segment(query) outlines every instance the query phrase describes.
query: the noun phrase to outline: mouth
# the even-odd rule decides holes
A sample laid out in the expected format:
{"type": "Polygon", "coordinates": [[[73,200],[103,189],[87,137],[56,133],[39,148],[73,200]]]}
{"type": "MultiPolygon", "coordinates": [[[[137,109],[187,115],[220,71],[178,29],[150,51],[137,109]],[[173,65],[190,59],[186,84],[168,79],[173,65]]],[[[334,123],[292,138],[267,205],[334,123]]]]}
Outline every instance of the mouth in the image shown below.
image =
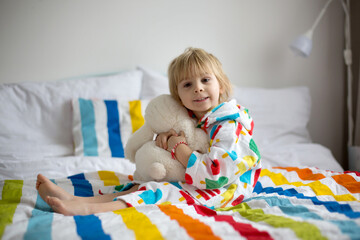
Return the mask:
{"type": "Polygon", "coordinates": [[[195,98],[194,102],[202,102],[207,100],[208,99],[210,98],[208,97],[204,97],[196,99],[195,98]]]}

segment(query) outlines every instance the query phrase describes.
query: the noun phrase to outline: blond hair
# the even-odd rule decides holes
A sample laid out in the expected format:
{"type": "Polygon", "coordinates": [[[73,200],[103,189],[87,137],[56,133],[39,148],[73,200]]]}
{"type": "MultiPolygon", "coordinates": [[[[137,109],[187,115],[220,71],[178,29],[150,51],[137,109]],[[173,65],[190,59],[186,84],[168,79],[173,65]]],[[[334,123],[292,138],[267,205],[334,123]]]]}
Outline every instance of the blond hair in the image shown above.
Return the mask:
{"type": "Polygon", "coordinates": [[[214,74],[217,79],[222,90],[222,94],[220,94],[219,101],[221,103],[225,101],[229,100],[232,93],[232,87],[231,83],[228,78],[223,71],[222,66],[220,62],[216,57],[202,49],[198,48],[187,48],[184,53],[179,56],[172,61],[169,66],[168,70],[169,86],[171,95],[179,102],[182,103],[178,94],[178,85],[180,81],[190,78],[200,76],[205,73],[214,74]]]}

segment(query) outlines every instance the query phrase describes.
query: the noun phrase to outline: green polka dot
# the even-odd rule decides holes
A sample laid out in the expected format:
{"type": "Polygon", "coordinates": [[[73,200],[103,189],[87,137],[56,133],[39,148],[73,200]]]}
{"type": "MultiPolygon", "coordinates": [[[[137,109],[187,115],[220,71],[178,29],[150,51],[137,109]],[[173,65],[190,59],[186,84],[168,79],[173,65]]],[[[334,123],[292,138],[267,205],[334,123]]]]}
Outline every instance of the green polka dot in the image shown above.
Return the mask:
{"type": "Polygon", "coordinates": [[[253,139],[251,139],[249,145],[250,149],[254,152],[255,152],[258,157],[258,160],[262,159],[261,158],[261,156],[257,146],[253,139]]]}
{"type": "Polygon", "coordinates": [[[228,183],[228,178],[223,176],[221,177],[217,180],[205,179],[206,185],[206,189],[217,189],[223,186],[228,183]]]}

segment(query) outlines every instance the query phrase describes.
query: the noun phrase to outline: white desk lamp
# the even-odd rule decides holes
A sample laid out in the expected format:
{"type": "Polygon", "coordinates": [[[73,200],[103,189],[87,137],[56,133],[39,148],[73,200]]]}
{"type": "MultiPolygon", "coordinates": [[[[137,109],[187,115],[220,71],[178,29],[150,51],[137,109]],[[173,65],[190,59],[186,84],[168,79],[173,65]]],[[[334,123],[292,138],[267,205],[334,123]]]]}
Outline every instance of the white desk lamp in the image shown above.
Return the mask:
{"type": "MultiPolygon", "coordinates": [[[[355,152],[353,145],[353,129],[352,104],[352,72],[351,68],[352,60],[351,44],[350,27],[350,5],[349,0],[345,4],[345,0],[340,0],[345,14],[345,30],[344,34],[345,40],[344,58],[347,68],[347,101],[348,123],[348,149],[350,157],[348,158],[357,157],[353,155],[355,152]]],[[[310,29],[304,34],[298,37],[294,40],[290,46],[291,50],[295,51],[295,54],[303,57],[309,57],[312,47],[312,36],[314,31],[327,9],[332,0],[328,0],[321,11],[310,29]]]]}

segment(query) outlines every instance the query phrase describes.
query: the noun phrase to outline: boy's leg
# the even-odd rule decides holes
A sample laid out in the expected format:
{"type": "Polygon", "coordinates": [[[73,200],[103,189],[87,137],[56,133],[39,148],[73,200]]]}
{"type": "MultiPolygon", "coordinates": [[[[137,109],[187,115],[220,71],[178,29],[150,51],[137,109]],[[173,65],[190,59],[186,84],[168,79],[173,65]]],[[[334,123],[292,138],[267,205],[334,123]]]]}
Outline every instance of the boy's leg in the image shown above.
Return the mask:
{"type": "Polygon", "coordinates": [[[55,212],[60,213],[67,216],[82,215],[87,215],[99,213],[103,212],[114,211],[120,209],[126,208],[127,207],[126,203],[120,200],[108,202],[92,203],[82,202],[71,200],[61,200],[56,197],[48,197],[47,202],[52,208],[55,212]]]}
{"type": "Polygon", "coordinates": [[[125,191],[117,192],[109,194],[99,195],[91,197],[75,197],[75,199],[74,200],[83,202],[88,203],[101,203],[110,202],[114,200],[117,197],[128,194],[134,192],[138,190],[139,185],[135,185],[129,189],[125,191]]]}
{"type": "Polygon", "coordinates": [[[47,202],[49,197],[54,197],[59,200],[68,201],[78,201],[84,203],[98,203],[111,202],[115,198],[119,196],[127,194],[133,192],[137,190],[139,185],[135,185],[131,188],[125,191],[102,195],[91,197],[78,197],[71,194],[65,191],[65,190],[58,186],[43,175],[39,174],[37,180],[36,187],[39,193],[43,200],[47,202]]]}

